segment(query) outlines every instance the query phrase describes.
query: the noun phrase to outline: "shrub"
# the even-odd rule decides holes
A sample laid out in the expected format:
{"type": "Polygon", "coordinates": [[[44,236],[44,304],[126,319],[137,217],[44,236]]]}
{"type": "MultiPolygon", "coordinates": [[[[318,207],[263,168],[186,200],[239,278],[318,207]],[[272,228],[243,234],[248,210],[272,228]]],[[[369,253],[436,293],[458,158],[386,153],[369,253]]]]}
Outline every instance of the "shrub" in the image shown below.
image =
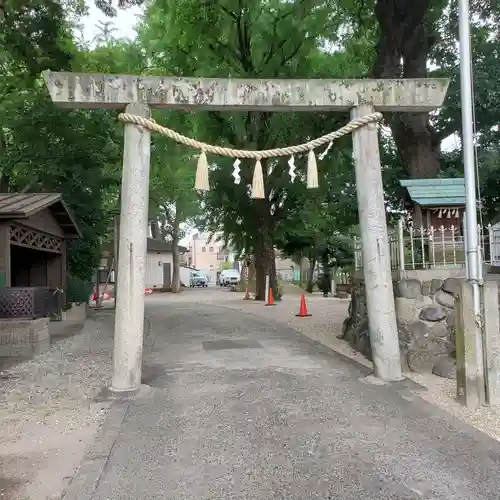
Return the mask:
{"type": "Polygon", "coordinates": [[[93,290],[93,286],[92,282],[83,280],[75,276],[68,275],[67,283],[66,296],[66,303],[87,303],[91,294],[93,290]]]}

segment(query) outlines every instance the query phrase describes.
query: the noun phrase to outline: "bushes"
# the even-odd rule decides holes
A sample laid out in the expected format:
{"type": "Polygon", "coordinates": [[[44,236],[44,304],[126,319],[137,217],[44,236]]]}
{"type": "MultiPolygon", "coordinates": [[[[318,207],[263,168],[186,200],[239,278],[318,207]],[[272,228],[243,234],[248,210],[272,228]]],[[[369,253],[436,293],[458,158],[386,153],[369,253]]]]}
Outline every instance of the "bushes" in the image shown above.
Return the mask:
{"type": "Polygon", "coordinates": [[[66,303],[87,303],[91,294],[93,290],[93,284],[89,281],[85,281],[75,276],[68,275],[67,283],[66,296],[66,303]]]}

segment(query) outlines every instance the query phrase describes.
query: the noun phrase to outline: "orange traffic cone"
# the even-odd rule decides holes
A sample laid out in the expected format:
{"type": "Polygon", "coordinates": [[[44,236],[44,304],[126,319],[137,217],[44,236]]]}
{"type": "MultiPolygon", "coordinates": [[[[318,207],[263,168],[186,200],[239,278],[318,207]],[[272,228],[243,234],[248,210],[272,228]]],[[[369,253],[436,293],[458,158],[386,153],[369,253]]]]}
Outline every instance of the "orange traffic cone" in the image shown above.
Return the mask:
{"type": "Polygon", "coordinates": [[[250,296],[248,290],[248,288],[245,288],[245,293],[243,301],[244,300],[250,300],[250,296]]]}
{"type": "Polygon", "coordinates": [[[313,316],[309,313],[308,313],[305,296],[303,292],[301,295],[300,308],[299,313],[295,315],[298,317],[306,317],[313,316]]]}
{"type": "Polygon", "coordinates": [[[272,287],[270,287],[269,290],[268,299],[268,303],[264,305],[267,306],[274,306],[277,304],[275,304],[273,296],[272,287]]]}

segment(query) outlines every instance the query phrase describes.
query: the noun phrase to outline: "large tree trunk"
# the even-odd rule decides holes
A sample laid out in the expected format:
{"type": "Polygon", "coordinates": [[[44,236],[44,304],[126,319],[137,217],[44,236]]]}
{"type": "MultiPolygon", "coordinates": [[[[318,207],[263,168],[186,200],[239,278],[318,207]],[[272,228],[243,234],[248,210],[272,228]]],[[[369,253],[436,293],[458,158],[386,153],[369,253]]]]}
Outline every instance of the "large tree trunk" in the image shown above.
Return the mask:
{"type": "Polygon", "coordinates": [[[270,231],[265,224],[269,221],[262,217],[260,220],[259,237],[254,252],[256,276],[256,293],[255,300],[264,301],[266,296],[266,276],[269,275],[269,285],[273,292],[273,298],[278,299],[278,286],[276,277],[275,256],[274,248],[270,231]]]}
{"type": "MultiPolygon", "coordinates": [[[[256,275],[256,291],[255,300],[265,301],[266,293],[266,276],[269,275],[269,285],[272,289],[274,299],[278,299],[278,285],[276,277],[275,255],[273,233],[273,219],[271,212],[270,201],[267,198],[254,200],[253,206],[255,215],[256,235],[254,246],[254,252],[256,275]]],[[[264,185],[266,185],[267,173],[267,159],[261,160],[264,177],[264,185]]],[[[256,142],[256,149],[262,149],[265,147],[265,143],[261,142],[263,134],[256,142]]],[[[262,123],[266,123],[263,112],[258,115],[262,119],[262,123]]],[[[261,130],[257,125],[256,130],[261,130]]]]}
{"type": "Polygon", "coordinates": [[[180,222],[176,216],[174,222],[174,227],[172,233],[172,247],[173,261],[172,280],[171,285],[172,293],[178,293],[181,291],[180,278],[180,254],[178,244],[179,246],[179,228],[180,222]]]}
{"type": "Polygon", "coordinates": [[[306,290],[309,294],[313,292],[314,284],[314,270],[316,266],[316,259],[311,254],[309,257],[309,268],[308,281],[307,285],[306,290]]]}
{"type": "MultiPolygon", "coordinates": [[[[373,72],[376,78],[427,78],[427,62],[431,47],[435,42],[434,33],[429,33],[424,19],[430,8],[431,0],[420,0],[412,2],[405,0],[377,0],[375,11],[380,30],[376,61],[373,72]]],[[[432,138],[428,113],[387,113],[387,121],[390,125],[399,155],[411,178],[429,178],[437,176],[439,172],[440,143],[432,138]]]]}

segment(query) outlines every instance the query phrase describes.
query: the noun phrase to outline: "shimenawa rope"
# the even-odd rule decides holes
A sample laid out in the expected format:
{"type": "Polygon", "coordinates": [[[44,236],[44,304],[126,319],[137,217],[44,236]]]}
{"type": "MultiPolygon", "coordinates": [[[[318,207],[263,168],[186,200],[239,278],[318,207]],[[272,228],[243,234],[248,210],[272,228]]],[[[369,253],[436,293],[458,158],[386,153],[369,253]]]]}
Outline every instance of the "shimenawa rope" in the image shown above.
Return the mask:
{"type": "Polygon", "coordinates": [[[252,189],[252,198],[265,198],[262,170],[261,159],[266,158],[284,156],[290,156],[300,153],[308,152],[307,185],[309,189],[318,187],[318,173],[314,149],[326,144],[330,144],[334,141],[368,124],[382,121],[383,117],[381,113],[376,112],[353,120],[339,129],[328,134],[302,144],[266,150],[240,150],[224,147],[216,146],[201,142],[178,133],[173,130],[158,124],[154,120],[134,115],[123,113],[119,114],[118,119],[123,122],[136,125],[160,134],[186,146],[201,150],[197,167],[195,189],[202,191],[208,191],[209,189],[207,153],[234,158],[247,158],[256,160],[252,189]]]}

